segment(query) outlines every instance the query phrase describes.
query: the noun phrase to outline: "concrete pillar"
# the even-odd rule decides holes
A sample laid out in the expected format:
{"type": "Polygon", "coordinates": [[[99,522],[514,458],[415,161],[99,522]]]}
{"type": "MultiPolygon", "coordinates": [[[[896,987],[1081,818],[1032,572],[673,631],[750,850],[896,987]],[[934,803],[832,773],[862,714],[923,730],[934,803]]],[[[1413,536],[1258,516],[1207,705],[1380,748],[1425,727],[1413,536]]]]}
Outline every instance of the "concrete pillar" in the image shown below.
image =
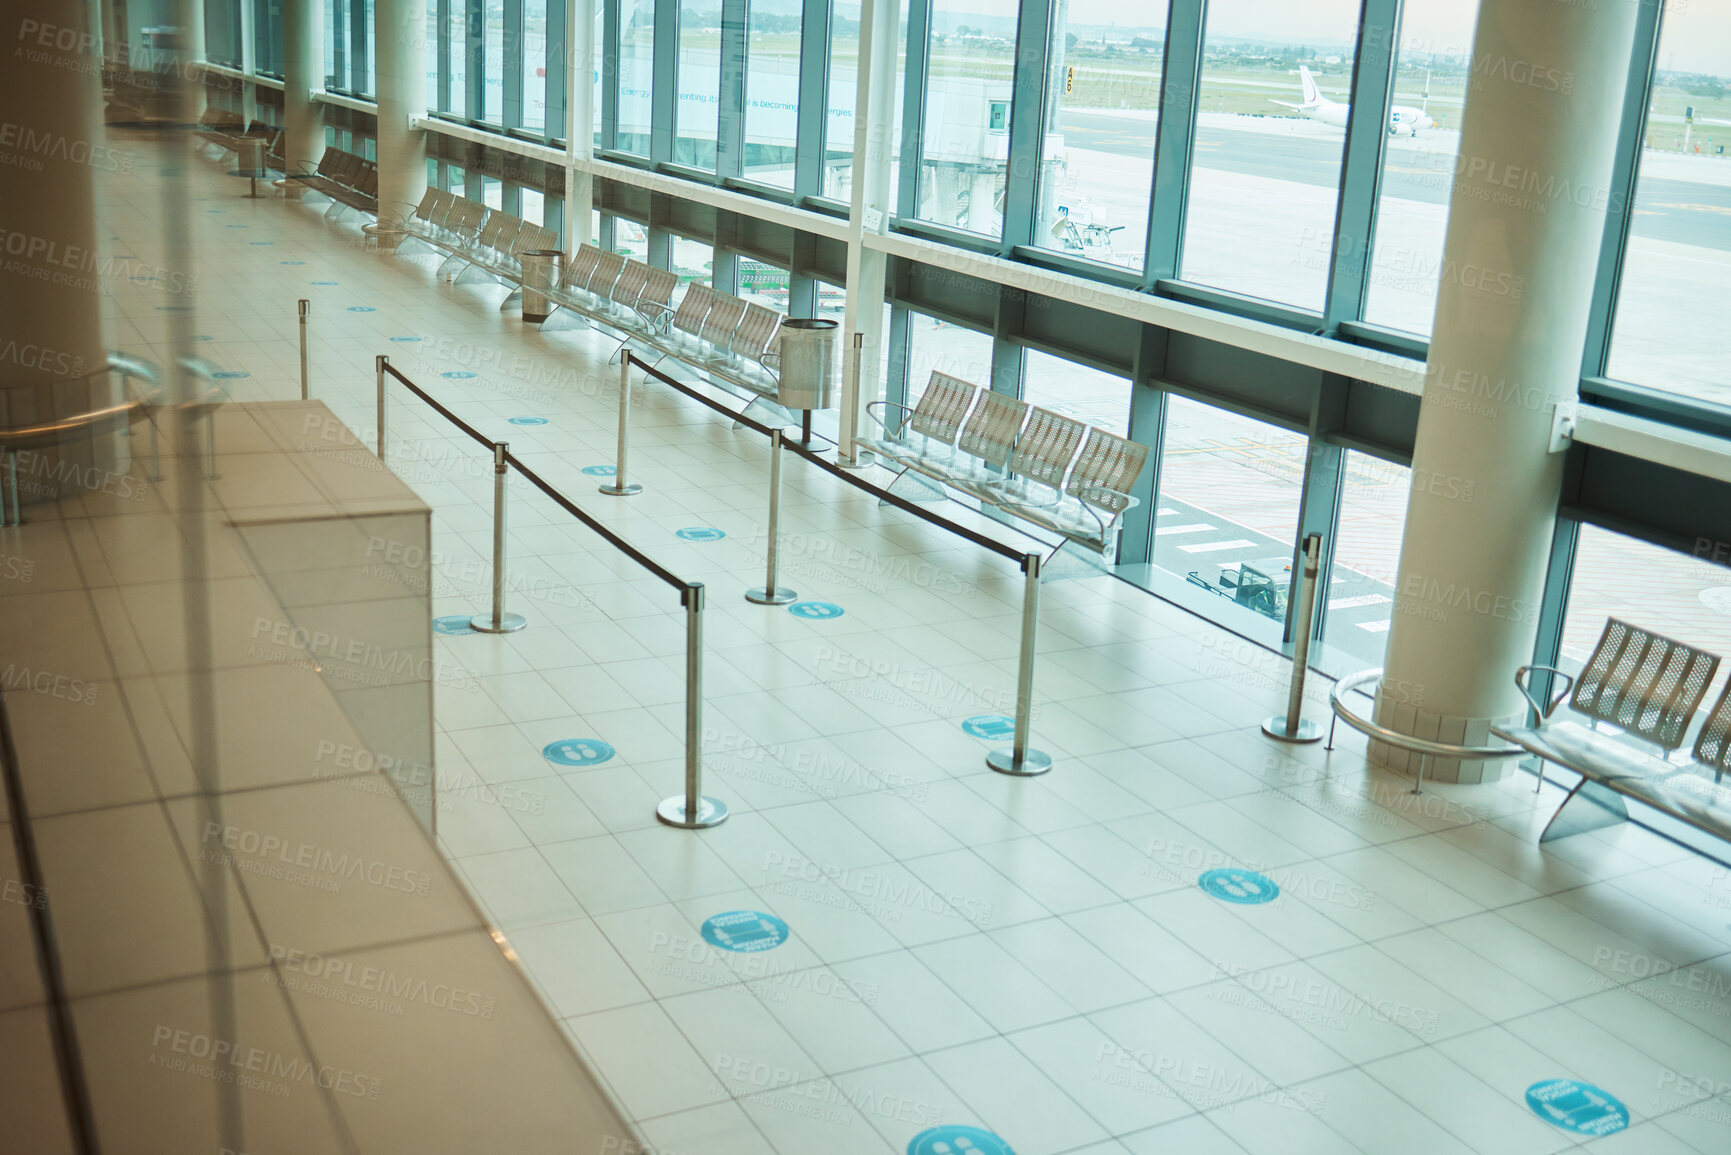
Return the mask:
{"type": "MultiPolygon", "coordinates": [[[[0,103],[17,134],[7,142],[14,161],[0,166],[0,408],[0,427],[28,426],[111,403],[102,319],[104,261],[100,255],[95,203],[95,172],[117,155],[105,142],[97,35],[89,24],[86,6],[54,0],[20,0],[10,14],[17,30],[15,48],[0,71],[0,103]]],[[[20,492],[25,502],[53,496],[57,487],[52,463],[63,458],[90,464],[89,440],[80,438],[39,454],[33,451],[19,461],[20,492]]]]}
{"type": "MultiPolygon", "coordinates": [[[[315,167],[325,148],[325,106],[314,101],[310,93],[324,87],[323,39],[323,4],[318,0],[283,0],[284,70],[284,159],[292,171],[310,171],[315,167]]],[[[305,186],[289,180],[283,186],[290,196],[298,196],[305,186]]]]}
{"type": "Polygon", "coordinates": [[[847,256],[843,364],[850,366],[855,333],[864,336],[856,389],[850,372],[843,373],[838,454],[846,462],[854,459],[853,437],[860,431],[865,404],[881,395],[880,369],[887,260],[882,250],[866,247],[865,236],[887,232],[893,190],[890,182],[898,56],[899,5],[892,0],[861,0],[854,145],[847,256]]]}
{"type": "MultiPolygon", "coordinates": [[[[1562,472],[1563,455],[1547,452],[1555,408],[1574,401],[1637,11],[1636,4],[1569,5],[1547,0],[1500,0],[1480,10],[1413,464],[1413,474],[1377,720],[1398,732],[1471,745],[1487,744],[1489,724],[1520,716],[1522,704],[1511,677],[1531,657],[1562,472]]],[[[1480,781],[1508,771],[1506,762],[1434,764],[1428,773],[1443,781],[1480,781]]],[[[1417,759],[1379,746],[1372,756],[1403,770],[1417,759]]]]}
{"type": "Polygon", "coordinates": [[[412,119],[426,116],[426,0],[376,0],[374,25],[377,111],[378,225],[381,232],[391,233],[413,212],[427,186],[425,132],[412,126],[412,119]]]}
{"type": "Polygon", "coordinates": [[[564,250],[569,258],[584,244],[593,242],[593,203],[594,177],[584,166],[593,159],[594,74],[603,64],[595,33],[599,0],[552,0],[566,4],[566,34],[569,58],[566,64],[567,83],[565,136],[567,141],[564,250]]]}

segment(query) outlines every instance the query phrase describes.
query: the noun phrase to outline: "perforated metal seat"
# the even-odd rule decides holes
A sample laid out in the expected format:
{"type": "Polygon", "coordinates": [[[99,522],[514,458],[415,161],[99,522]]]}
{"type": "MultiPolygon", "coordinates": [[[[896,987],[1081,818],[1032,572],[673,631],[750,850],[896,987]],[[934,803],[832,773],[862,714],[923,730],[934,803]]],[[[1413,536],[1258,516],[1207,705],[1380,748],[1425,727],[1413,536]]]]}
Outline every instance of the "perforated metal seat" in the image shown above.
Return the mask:
{"type": "Polygon", "coordinates": [[[707,315],[717,296],[707,285],[694,282],[688,284],[678,306],[671,319],[671,329],[692,339],[697,339],[701,337],[707,315]]]}
{"type": "Polygon", "coordinates": [[[620,309],[626,311],[634,311],[641,294],[648,283],[650,266],[634,260],[627,260],[618,279],[608,292],[608,300],[620,309]]]}
{"type": "Polygon", "coordinates": [[[623,272],[626,262],[626,258],[618,254],[602,251],[593,268],[587,281],[580,286],[597,298],[608,299],[613,286],[623,272]]]}
{"type": "Polygon", "coordinates": [[[1009,458],[1008,469],[1012,477],[994,486],[995,493],[1018,506],[1031,505],[1050,506],[1062,501],[1064,479],[1089,428],[1084,424],[1041,408],[1033,408],[1009,458]]]}
{"type": "Polygon", "coordinates": [[[634,307],[641,320],[654,332],[660,332],[666,329],[672,314],[671,298],[679,283],[677,274],[671,271],[646,266],[647,272],[645,284],[634,307]]]}
{"type": "Polygon", "coordinates": [[[582,244],[562,272],[559,284],[560,289],[571,288],[586,292],[586,286],[598,262],[604,254],[602,249],[590,244],[582,244]]]}
{"type": "Polygon", "coordinates": [[[735,331],[729,351],[738,356],[756,362],[762,362],[770,342],[776,337],[782,319],[779,313],[754,303],[747,303],[744,314],[735,331]]]}
{"type": "Polygon", "coordinates": [[[1090,427],[1088,440],[1070,473],[1065,492],[1091,508],[1105,512],[1114,519],[1139,502],[1129,492],[1140,474],[1147,458],[1148,447],[1111,434],[1096,427],[1090,427]]]}

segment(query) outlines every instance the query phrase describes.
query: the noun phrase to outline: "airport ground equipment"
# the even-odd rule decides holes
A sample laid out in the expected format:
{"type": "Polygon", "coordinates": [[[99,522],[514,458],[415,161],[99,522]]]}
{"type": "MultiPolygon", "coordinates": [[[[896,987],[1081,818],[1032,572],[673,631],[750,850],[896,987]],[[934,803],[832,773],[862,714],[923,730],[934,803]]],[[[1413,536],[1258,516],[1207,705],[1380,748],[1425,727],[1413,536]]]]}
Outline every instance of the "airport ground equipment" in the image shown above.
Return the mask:
{"type": "Polygon", "coordinates": [[[858,441],[902,469],[891,489],[912,473],[980,501],[982,511],[996,510],[1061,535],[1066,541],[1107,557],[1114,551],[1123,513],[1139,503],[1130,491],[1146,462],[1147,447],[934,370],[924,394],[914,407],[879,400],[867,406],[868,415],[883,428],[883,436],[858,441]]]}
{"type": "Polygon", "coordinates": [[[1285,587],[1260,570],[1248,565],[1239,565],[1233,568],[1222,568],[1215,582],[1211,583],[1199,575],[1201,571],[1189,571],[1186,581],[1270,618],[1283,621],[1286,613],[1288,598],[1285,587]]]}
{"type": "Polygon", "coordinates": [[[1685,742],[1694,715],[1720,665],[1720,657],[1611,618],[1583,671],[1573,676],[1549,666],[1525,666],[1516,672],[1516,683],[1531,708],[1529,726],[1492,726],[1492,733],[1540,758],[1540,786],[1546,763],[1555,763],[1581,776],[1542,834],[1542,842],[1628,820],[1625,798],[1637,799],[1683,823],[1731,841],[1731,793],[1720,784],[1731,754],[1731,687],[1721,694],[1700,727],[1689,764],[1671,761],[1685,742]],[[1553,698],[1542,704],[1531,691],[1533,673],[1544,670],[1565,683],[1553,698]],[[1571,712],[1586,719],[1588,724],[1553,717],[1566,698],[1571,712]],[[1632,737],[1657,750],[1650,754],[1627,741],[1632,737]],[[1601,724],[1617,728],[1621,738],[1598,730],[1601,724]]]}

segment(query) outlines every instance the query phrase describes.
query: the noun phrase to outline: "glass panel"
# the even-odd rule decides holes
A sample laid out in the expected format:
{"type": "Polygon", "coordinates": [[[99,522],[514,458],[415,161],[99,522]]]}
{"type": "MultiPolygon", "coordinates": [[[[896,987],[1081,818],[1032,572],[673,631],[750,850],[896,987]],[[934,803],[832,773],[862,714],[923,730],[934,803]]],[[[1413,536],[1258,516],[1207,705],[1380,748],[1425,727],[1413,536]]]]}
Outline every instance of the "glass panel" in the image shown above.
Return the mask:
{"type": "Polygon", "coordinates": [[[523,9],[524,28],[521,40],[523,84],[522,127],[545,133],[546,125],[547,7],[548,0],[524,0],[523,9]]]}
{"type": "Polygon", "coordinates": [[[372,32],[376,28],[374,6],[374,0],[365,0],[364,23],[357,32],[365,42],[365,65],[364,80],[360,92],[371,96],[376,93],[376,80],[375,37],[372,32]]]}
{"type": "Polygon", "coordinates": [[[1305,0],[1273,7],[1257,0],[1216,0],[1208,5],[1205,51],[1181,274],[1185,279],[1311,309],[1323,307],[1340,174],[1359,5],[1355,0],[1305,0]],[[1324,248],[1320,264],[1309,259],[1319,242],[1324,248]]]}
{"type": "MultiPolygon", "coordinates": [[[[857,94],[860,4],[837,0],[832,4],[830,45],[828,63],[827,102],[824,125],[824,163],[819,187],[823,196],[846,201],[850,196],[851,161],[854,144],[854,110],[857,94]]],[[[903,85],[897,83],[896,138],[899,142],[900,113],[903,85]]],[[[903,44],[905,49],[906,9],[903,5],[903,44]]],[[[898,78],[905,74],[905,67],[898,69],[898,78]]]]}
{"type": "MultiPolygon", "coordinates": [[[[1479,0],[1430,0],[1406,5],[1403,14],[1388,139],[1385,148],[1365,320],[1428,336],[1443,268],[1443,247],[1479,0]]],[[[1310,245],[1303,262],[1325,270],[1330,259],[1330,242],[1325,238],[1310,245]]]]}
{"type": "Polygon", "coordinates": [[[1034,245],[1078,257],[1138,270],[1143,266],[1163,59],[1163,29],[1146,29],[1108,37],[1096,24],[1064,19],[1088,14],[1061,4],[1055,11],[1040,173],[1034,245]]]}
{"type": "MultiPolygon", "coordinates": [[[[617,67],[617,56],[610,60],[598,63],[592,69],[592,111],[593,149],[603,148],[603,129],[604,103],[602,81],[603,71],[614,74],[617,67]]],[[[594,20],[591,44],[598,47],[605,45],[604,30],[606,4],[597,2],[594,6],[594,20]]]]}
{"type": "Polygon", "coordinates": [[[460,165],[448,164],[444,166],[445,172],[445,188],[452,193],[459,195],[464,195],[465,177],[465,171],[460,165]]]}
{"type": "MultiPolygon", "coordinates": [[[[1731,543],[1697,541],[1696,556],[1685,555],[1589,525],[1582,526],[1564,626],[1559,667],[1570,673],[1578,672],[1592,652],[1607,619],[1612,616],[1673,639],[1717,654],[1731,656],[1731,574],[1724,565],[1731,560],[1731,543]]],[[[1719,690],[1716,683],[1703,704],[1710,706],[1719,690]]]]}
{"type": "Polygon", "coordinates": [[[681,283],[712,284],[713,248],[709,244],[675,235],[671,235],[671,267],[679,276],[681,283]]]}
{"type": "Polygon", "coordinates": [[[618,48],[616,148],[638,155],[648,156],[651,118],[651,96],[654,0],[620,0],[620,43],[618,48]]]}
{"type": "Polygon", "coordinates": [[[425,40],[426,73],[425,88],[427,104],[430,109],[439,109],[439,68],[440,64],[437,41],[439,24],[437,3],[428,3],[426,11],[425,40]]]}
{"type": "Polygon", "coordinates": [[[482,106],[476,117],[493,124],[502,124],[502,104],[504,65],[504,13],[503,4],[489,1],[485,4],[482,30],[483,44],[483,67],[482,106]]]}
{"type": "Polygon", "coordinates": [[[791,0],[750,0],[747,21],[747,52],[744,176],[785,189],[793,188],[802,18],[802,6],[791,0]]]}
{"type": "Polygon", "coordinates": [[[1307,444],[1304,437],[1269,424],[1176,396],[1168,397],[1152,565],[1146,575],[1148,586],[1261,642],[1277,645],[1283,630],[1307,444]]]}
{"type": "Polygon", "coordinates": [[[1313,656],[1312,664],[1337,675],[1382,664],[1391,617],[1394,582],[1411,482],[1411,470],[1350,449],[1343,454],[1344,479],[1331,580],[1326,597],[1322,654],[1313,656]]]}
{"type": "Polygon", "coordinates": [[[737,296],[785,314],[788,312],[790,295],[790,274],[788,270],[776,265],[740,256],[736,263],[737,296]]]}
{"type": "Polygon", "coordinates": [[[719,0],[679,0],[679,21],[677,75],[676,135],[672,161],[709,170],[715,169],[715,147],[718,130],[720,34],[721,14],[719,0]]]}
{"type": "Polygon", "coordinates": [[[1130,382],[1125,378],[1035,350],[1026,350],[1023,363],[1023,398],[1032,404],[1121,436],[1127,436],[1130,404],[1130,382]]]}
{"type": "Polygon", "coordinates": [[[325,86],[328,90],[339,90],[343,87],[340,80],[346,57],[346,0],[324,0],[325,86]]]}
{"type": "Polygon", "coordinates": [[[917,218],[993,237],[1000,237],[1007,163],[1018,4],[1013,0],[932,0],[930,49],[917,218]]]}
{"type": "Polygon", "coordinates": [[[614,251],[633,259],[648,262],[648,233],[646,228],[637,222],[622,218],[615,218],[615,236],[614,251]]]}
{"type": "Polygon", "coordinates": [[[945,322],[931,316],[909,310],[910,348],[908,366],[908,394],[910,406],[923,394],[932,372],[936,370],[983,387],[989,386],[991,379],[992,336],[945,322]]]}
{"type": "Polygon", "coordinates": [[[468,114],[467,48],[468,24],[464,0],[450,0],[449,17],[447,68],[449,79],[448,101],[441,111],[466,118],[468,114]]]}
{"type": "Polygon", "coordinates": [[[524,187],[520,191],[520,210],[517,215],[523,220],[537,224],[545,223],[544,195],[541,191],[524,187]]]}
{"type": "Polygon", "coordinates": [[[1623,270],[1607,375],[1719,404],[1731,404],[1731,360],[1724,351],[1725,318],[1731,311],[1731,144],[1731,1],[1701,0],[1686,4],[1673,0],[1663,11],[1656,80],[1650,100],[1645,147],[1641,155],[1632,230],[1623,270]]]}

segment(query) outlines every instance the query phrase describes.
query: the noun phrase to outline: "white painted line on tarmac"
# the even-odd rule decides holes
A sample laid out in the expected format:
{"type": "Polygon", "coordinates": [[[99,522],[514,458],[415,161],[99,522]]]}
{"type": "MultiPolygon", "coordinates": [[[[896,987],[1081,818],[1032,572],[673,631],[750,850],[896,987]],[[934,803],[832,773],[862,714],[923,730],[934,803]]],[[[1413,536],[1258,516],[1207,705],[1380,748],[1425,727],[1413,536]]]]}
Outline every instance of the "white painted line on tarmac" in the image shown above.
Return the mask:
{"type": "Polygon", "coordinates": [[[1206,543],[1178,547],[1185,553],[1199,553],[1220,551],[1230,549],[1237,549],[1255,546],[1259,543],[1246,539],[1237,539],[1229,541],[1206,543]]]}
{"type": "Polygon", "coordinates": [[[1211,525],[1198,523],[1198,524],[1163,526],[1157,528],[1155,532],[1157,536],[1187,534],[1201,532],[1213,532],[1217,528],[1211,525]]]}
{"type": "Polygon", "coordinates": [[[1388,632],[1391,622],[1387,619],[1379,621],[1357,623],[1358,627],[1369,632],[1378,633],[1388,632]]]}
{"type": "Polygon", "coordinates": [[[1389,603],[1391,598],[1378,594],[1367,594],[1349,597],[1328,600],[1327,607],[1330,611],[1385,604],[1389,603]]]}

